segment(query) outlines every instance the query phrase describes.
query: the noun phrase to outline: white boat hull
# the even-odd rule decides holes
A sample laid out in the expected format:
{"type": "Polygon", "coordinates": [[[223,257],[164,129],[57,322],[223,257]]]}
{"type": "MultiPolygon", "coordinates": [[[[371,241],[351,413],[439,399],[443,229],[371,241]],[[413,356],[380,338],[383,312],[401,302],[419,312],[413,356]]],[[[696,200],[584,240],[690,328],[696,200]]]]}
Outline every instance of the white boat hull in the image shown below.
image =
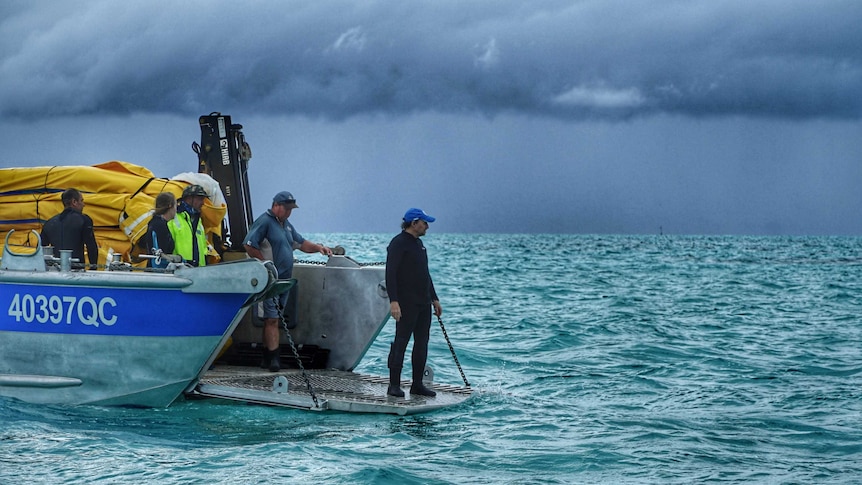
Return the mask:
{"type": "Polygon", "coordinates": [[[221,335],[189,337],[122,337],[4,332],[0,336],[3,341],[0,362],[0,395],[34,403],[78,405],[82,404],[163,407],[170,405],[182,392],[196,381],[203,365],[214,351],[221,340],[221,335]],[[34,374],[41,379],[20,378],[34,374]]]}
{"type": "MultiPolygon", "coordinates": [[[[216,354],[254,301],[275,283],[274,269],[254,259],[201,268],[182,268],[171,274],[93,271],[89,272],[0,269],[0,395],[34,403],[78,405],[85,404],[161,407],[168,405],[185,391],[193,389],[198,379],[215,360],[216,354]]],[[[4,252],[4,265],[16,257],[4,252]]]]}
{"type": "MultiPolygon", "coordinates": [[[[292,339],[296,346],[323,349],[326,353],[325,363],[320,368],[352,371],[360,362],[386,323],[390,320],[388,296],[385,287],[385,267],[381,265],[361,265],[346,256],[332,256],[325,264],[295,263],[293,275],[297,282],[296,326],[289,331],[292,339]]],[[[228,350],[227,357],[239,349],[257,346],[261,339],[263,321],[259,318],[247,318],[233,334],[233,347],[228,350]]],[[[281,343],[287,351],[282,353],[282,362],[290,366],[293,355],[289,354],[287,332],[281,331],[281,343]]],[[[251,364],[256,366],[260,361],[259,353],[254,358],[241,363],[235,358],[232,363],[242,365],[251,364]]]]}

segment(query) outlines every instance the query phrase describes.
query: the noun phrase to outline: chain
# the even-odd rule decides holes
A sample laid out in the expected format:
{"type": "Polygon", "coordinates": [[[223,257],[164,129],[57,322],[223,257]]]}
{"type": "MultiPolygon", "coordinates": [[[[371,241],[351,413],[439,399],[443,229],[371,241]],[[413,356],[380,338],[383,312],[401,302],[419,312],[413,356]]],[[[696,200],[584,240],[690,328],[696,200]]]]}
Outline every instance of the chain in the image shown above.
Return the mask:
{"type": "Polygon", "coordinates": [[[286,334],[290,346],[298,366],[301,370],[301,374],[305,383],[314,403],[315,408],[319,408],[319,402],[310,380],[301,361],[301,358],[285,321],[283,313],[283,308],[280,299],[277,299],[277,306],[279,314],[279,321],[286,334]]]}
{"type": "Polygon", "coordinates": [[[369,266],[384,266],[387,264],[384,262],[379,262],[361,263],[357,262],[357,263],[360,267],[369,266]]]}
{"type": "Polygon", "coordinates": [[[471,387],[468,381],[457,357],[453,346],[449,338],[446,330],[444,326],[441,317],[437,316],[438,321],[442,330],[443,334],[451,352],[454,360],[464,382],[466,387],[471,387]]]}
{"type": "MultiPolygon", "coordinates": [[[[307,260],[303,260],[295,259],[294,262],[297,263],[313,265],[325,265],[328,263],[325,261],[307,260]]],[[[378,262],[364,263],[356,262],[360,267],[371,266],[385,266],[386,262],[378,262]]]]}

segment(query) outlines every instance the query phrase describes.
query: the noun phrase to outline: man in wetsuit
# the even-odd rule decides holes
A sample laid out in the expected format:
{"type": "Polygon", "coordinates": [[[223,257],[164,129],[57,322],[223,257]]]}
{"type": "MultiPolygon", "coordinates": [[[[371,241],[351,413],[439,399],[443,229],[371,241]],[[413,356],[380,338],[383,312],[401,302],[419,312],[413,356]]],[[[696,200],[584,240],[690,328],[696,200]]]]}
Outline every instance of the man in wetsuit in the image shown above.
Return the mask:
{"type": "Polygon", "coordinates": [[[177,201],[172,192],[163,192],[157,195],[155,202],[154,214],[148,224],[147,230],[137,243],[144,254],[151,255],[158,255],[158,259],[150,259],[146,262],[148,267],[166,268],[169,263],[180,263],[184,260],[180,255],[174,254],[175,248],[175,243],[168,224],[175,219],[177,212],[177,201]]]}
{"type": "Polygon", "coordinates": [[[91,218],[83,213],[85,205],[82,193],[78,189],[71,188],[64,191],[61,197],[64,208],[63,212],[51,218],[44,224],[40,235],[43,246],[53,246],[54,257],[59,257],[59,250],[72,250],[72,258],[77,260],[82,265],[86,264],[84,257],[84,247],[86,246],[87,254],[89,258],[90,268],[95,269],[98,262],[98,246],[94,235],[93,222],[91,218]]]}
{"type": "Polygon", "coordinates": [[[390,311],[396,322],[395,340],[391,345],[388,360],[388,366],[390,370],[390,381],[387,394],[396,397],[405,397],[400,385],[401,371],[407,346],[412,334],[414,341],[411,359],[413,379],[410,394],[433,397],[437,394],[425,386],[422,382],[427,356],[431,322],[431,308],[437,317],[443,313],[430,275],[426,250],[420,238],[425,235],[430,223],[436,220],[420,209],[412,208],[405,213],[402,223],[402,232],[392,239],[387,249],[386,272],[386,286],[390,302],[390,311]]]}

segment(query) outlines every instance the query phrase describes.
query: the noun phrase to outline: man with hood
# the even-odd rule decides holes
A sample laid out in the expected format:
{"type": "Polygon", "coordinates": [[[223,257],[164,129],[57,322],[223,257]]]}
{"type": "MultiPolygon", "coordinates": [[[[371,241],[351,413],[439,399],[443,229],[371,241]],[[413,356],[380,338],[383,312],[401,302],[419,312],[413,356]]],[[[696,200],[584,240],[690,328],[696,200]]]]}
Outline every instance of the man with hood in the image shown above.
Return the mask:
{"type": "Polygon", "coordinates": [[[176,217],[167,224],[174,241],[174,254],[180,255],[185,263],[195,266],[205,266],[208,243],[201,218],[201,209],[204,203],[204,199],[210,197],[201,185],[190,185],[183,190],[176,217]]]}

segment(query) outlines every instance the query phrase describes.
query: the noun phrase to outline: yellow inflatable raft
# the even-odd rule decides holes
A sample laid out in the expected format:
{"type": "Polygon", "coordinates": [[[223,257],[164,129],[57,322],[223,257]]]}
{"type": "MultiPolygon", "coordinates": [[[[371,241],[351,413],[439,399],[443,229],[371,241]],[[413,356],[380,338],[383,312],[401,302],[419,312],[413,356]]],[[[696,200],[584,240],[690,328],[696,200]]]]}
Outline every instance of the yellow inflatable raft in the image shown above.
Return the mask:
{"type": "MultiPolygon", "coordinates": [[[[46,221],[63,210],[60,194],[68,188],[76,188],[84,194],[86,206],[83,212],[93,218],[95,235],[99,246],[99,263],[104,265],[109,252],[122,255],[124,261],[129,261],[129,251],[145,231],[153,212],[155,197],[162,192],[172,192],[178,199],[184,188],[192,183],[202,184],[213,197],[206,199],[202,212],[202,219],[212,248],[214,240],[221,241],[222,225],[226,212],[226,206],[217,182],[205,174],[191,173],[179,174],[171,179],[159,178],[146,168],[126,162],[112,161],[92,166],[61,166],[0,169],[0,248],[10,230],[14,230],[9,243],[31,247],[37,243],[30,230],[39,232],[46,221]]],[[[219,260],[219,254],[213,249],[206,255],[211,263],[219,260]]]]}

